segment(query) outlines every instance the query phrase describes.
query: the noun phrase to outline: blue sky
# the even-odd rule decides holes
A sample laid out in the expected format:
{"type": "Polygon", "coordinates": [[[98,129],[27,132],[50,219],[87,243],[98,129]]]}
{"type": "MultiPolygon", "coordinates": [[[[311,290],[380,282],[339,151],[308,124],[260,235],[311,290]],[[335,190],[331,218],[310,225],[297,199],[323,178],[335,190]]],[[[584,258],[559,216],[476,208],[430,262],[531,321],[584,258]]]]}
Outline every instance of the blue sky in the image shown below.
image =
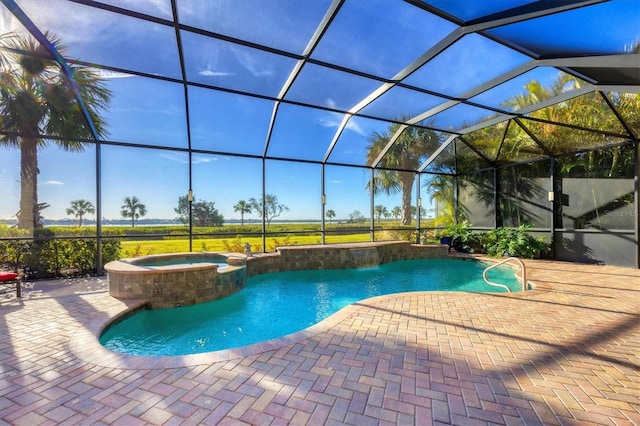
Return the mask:
{"type": "MultiPolygon", "coordinates": [[[[347,1],[311,57],[384,78],[391,78],[457,27],[453,24],[398,0],[347,1]]],[[[60,0],[18,0],[18,4],[40,28],[50,30],[65,40],[72,58],[181,80],[174,28],[60,0]]],[[[199,2],[195,0],[178,2],[183,23],[300,55],[331,1],[295,2],[273,1],[267,10],[260,0],[199,2]]],[[[101,71],[114,96],[105,117],[111,141],[185,149],[189,146],[183,85],[176,83],[101,71]]],[[[189,190],[188,157],[185,152],[104,146],[102,150],[102,217],[118,219],[124,197],[136,195],[147,206],[149,218],[173,218],[178,198],[189,190]]],[[[187,76],[190,81],[272,97],[277,97],[297,61],[287,57],[182,31],[187,76]]],[[[192,148],[255,155],[263,154],[269,124],[274,110],[274,101],[191,86],[188,91],[192,148]]],[[[537,44],[560,51],[580,45],[591,52],[620,53],[640,32],[633,17],[640,16],[637,0],[616,0],[569,13],[511,25],[491,31],[504,36],[522,33],[537,44]]],[[[530,58],[476,34],[466,35],[404,81],[416,87],[457,96],[509,70],[528,62],[530,58]]],[[[238,218],[232,207],[238,200],[261,196],[262,161],[226,155],[193,154],[193,187],[196,198],[212,201],[226,218],[238,218]]],[[[61,219],[71,200],[86,199],[96,203],[96,152],[90,145],[85,153],[66,153],[52,146],[40,151],[39,201],[52,205],[44,212],[46,218],[61,219]]],[[[321,161],[346,114],[281,103],[269,144],[268,156],[321,161]]],[[[381,82],[308,62],[283,99],[343,110],[349,110],[380,86],[381,82]]],[[[291,209],[282,219],[320,219],[321,171],[320,165],[268,160],[266,172],[267,190],[291,209]]],[[[326,166],[327,207],[343,218],[356,209],[369,216],[370,201],[365,186],[369,171],[348,167],[326,166]]],[[[395,86],[361,111],[382,119],[417,115],[445,102],[443,98],[395,86]]],[[[370,134],[386,130],[385,121],[353,116],[340,137],[328,160],[363,166],[370,134]]],[[[19,151],[0,148],[3,164],[0,170],[0,219],[13,218],[19,203],[19,151]]],[[[473,99],[494,108],[521,90],[532,78],[548,84],[559,74],[556,69],[538,68],[473,99]]],[[[434,116],[441,129],[458,129],[492,114],[487,109],[459,106],[434,116]]],[[[107,3],[171,20],[169,0],[102,0],[107,3]]],[[[0,32],[25,29],[3,9],[0,14],[0,32]]],[[[467,18],[490,12],[500,3],[492,2],[484,9],[447,10],[467,18]]],[[[391,208],[401,205],[399,196],[379,196],[375,203],[391,208]]],[[[437,7],[454,8],[453,4],[436,0],[437,7]]],[[[521,0],[507,3],[516,6],[525,2],[521,0]]],[[[428,195],[423,195],[423,206],[428,204],[428,195]]]]}
{"type": "MultiPolygon", "coordinates": [[[[186,194],[188,187],[187,155],[181,152],[104,146],[102,150],[103,167],[102,172],[103,218],[120,219],[120,209],[125,196],[137,196],[147,207],[149,218],[173,218],[179,197],[186,194]]],[[[227,218],[240,218],[233,210],[233,205],[242,199],[257,198],[261,195],[261,160],[220,155],[196,154],[193,163],[194,194],[196,198],[214,202],[219,211],[227,218]]],[[[95,203],[96,195],[95,168],[95,149],[91,146],[85,153],[67,153],[52,146],[40,151],[39,201],[52,205],[44,212],[45,218],[56,219],[68,217],[65,212],[72,200],[85,199],[95,203]]],[[[321,165],[283,161],[268,161],[266,171],[267,193],[278,195],[279,201],[291,209],[282,219],[320,219],[321,187],[321,165]]],[[[336,166],[326,166],[326,180],[327,208],[335,211],[338,218],[346,218],[356,208],[368,217],[369,197],[365,189],[368,172],[362,169],[336,166]]],[[[3,157],[16,166],[4,168],[0,178],[0,218],[9,218],[15,214],[19,201],[19,151],[0,148],[3,157]]],[[[376,201],[391,208],[400,204],[400,198],[381,195],[376,201]]]]}

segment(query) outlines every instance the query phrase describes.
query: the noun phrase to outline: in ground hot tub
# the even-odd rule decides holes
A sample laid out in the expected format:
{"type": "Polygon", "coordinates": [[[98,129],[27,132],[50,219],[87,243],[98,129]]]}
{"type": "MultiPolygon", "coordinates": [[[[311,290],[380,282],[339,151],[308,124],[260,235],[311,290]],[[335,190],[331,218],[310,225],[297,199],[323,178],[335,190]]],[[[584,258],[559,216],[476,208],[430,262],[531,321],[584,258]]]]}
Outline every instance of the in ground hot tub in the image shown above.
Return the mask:
{"type": "Polygon", "coordinates": [[[155,255],[124,259],[107,263],[105,267],[108,277],[110,296],[122,299],[143,299],[148,300],[151,308],[159,308],[189,305],[217,299],[235,293],[245,286],[246,257],[242,255],[226,255],[218,253],[200,252],[198,253],[182,253],[155,255]]]}

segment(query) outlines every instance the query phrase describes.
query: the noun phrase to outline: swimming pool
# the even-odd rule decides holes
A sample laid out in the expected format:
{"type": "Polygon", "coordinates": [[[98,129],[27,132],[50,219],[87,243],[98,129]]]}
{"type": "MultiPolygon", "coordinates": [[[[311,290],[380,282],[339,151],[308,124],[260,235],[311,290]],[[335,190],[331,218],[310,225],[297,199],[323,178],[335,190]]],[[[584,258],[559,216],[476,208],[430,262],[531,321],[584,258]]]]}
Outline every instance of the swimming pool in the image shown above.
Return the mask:
{"type": "MultiPolygon", "coordinates": [[[[413,291],[449,291],[500,292],[504,290],[487,285],[482,278],[482,272],[487,265],[478,261],[454,259],[425,259],[399,261],[368,268],[355,269],[298,271],[262,274],[247,279],[245,289],[219,300],[178,308],[139,311],[109,326],[101,335],[100,342],[110,350],[127,354],[175,356],[215,351],[248,345],[280,337],[308,328],[348,305],[373,296],[413,291]]],[[[521,287],[510,267],[491,270],[490,279],[508,285],[513,291],[519,291],[521,287]]]]}

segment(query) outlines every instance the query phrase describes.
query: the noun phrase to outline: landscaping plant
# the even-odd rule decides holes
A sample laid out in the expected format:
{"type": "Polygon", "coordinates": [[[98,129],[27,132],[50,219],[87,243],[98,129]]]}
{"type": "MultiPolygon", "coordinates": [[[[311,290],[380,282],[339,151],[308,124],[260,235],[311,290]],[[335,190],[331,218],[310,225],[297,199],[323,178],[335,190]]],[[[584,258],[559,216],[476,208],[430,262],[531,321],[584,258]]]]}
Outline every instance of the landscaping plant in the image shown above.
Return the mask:
{"type": "Polygon", "coordinates": [[[486,232],[484,239],[484,246],[487,254],[492,257],[511,256],[525,258],[532,258],[536,255],[548,249],[548,245],[545,241],[544,237],[537,238],[530,235],[529,232],[531,227],[528,225],[522,225],[516,228],[499,228],[486,232]]]}

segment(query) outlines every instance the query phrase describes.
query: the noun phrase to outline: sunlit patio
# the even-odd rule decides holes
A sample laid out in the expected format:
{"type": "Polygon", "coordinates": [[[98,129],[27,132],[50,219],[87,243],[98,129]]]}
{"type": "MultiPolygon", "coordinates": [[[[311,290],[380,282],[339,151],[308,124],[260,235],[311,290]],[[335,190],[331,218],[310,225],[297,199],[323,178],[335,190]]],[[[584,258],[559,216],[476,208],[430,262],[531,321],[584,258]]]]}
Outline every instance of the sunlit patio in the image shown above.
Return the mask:
{"type": "Polygon", "coordinates": [[[0,421],[18,425],[61,424],[313,424],[465,424],[562,424],[627,425],[640,424],[640,313],[638,309],[640,272],[634,269],[531,260],[526,262],[536,289],[523,294],[503,295],[434,292],[391,295],[362,301],[334,315],[310,331],[279,342],[211,354],[204,358],[186,356],[150,361],[124,357],[116,364],[113,358],[102,358],[90,337],[109,318],[126,309],[125,304],[107,295],[105,278],[95,278],[26,283],[23,301],[6,294],[0,300],[1,332],[0,421]]]}

